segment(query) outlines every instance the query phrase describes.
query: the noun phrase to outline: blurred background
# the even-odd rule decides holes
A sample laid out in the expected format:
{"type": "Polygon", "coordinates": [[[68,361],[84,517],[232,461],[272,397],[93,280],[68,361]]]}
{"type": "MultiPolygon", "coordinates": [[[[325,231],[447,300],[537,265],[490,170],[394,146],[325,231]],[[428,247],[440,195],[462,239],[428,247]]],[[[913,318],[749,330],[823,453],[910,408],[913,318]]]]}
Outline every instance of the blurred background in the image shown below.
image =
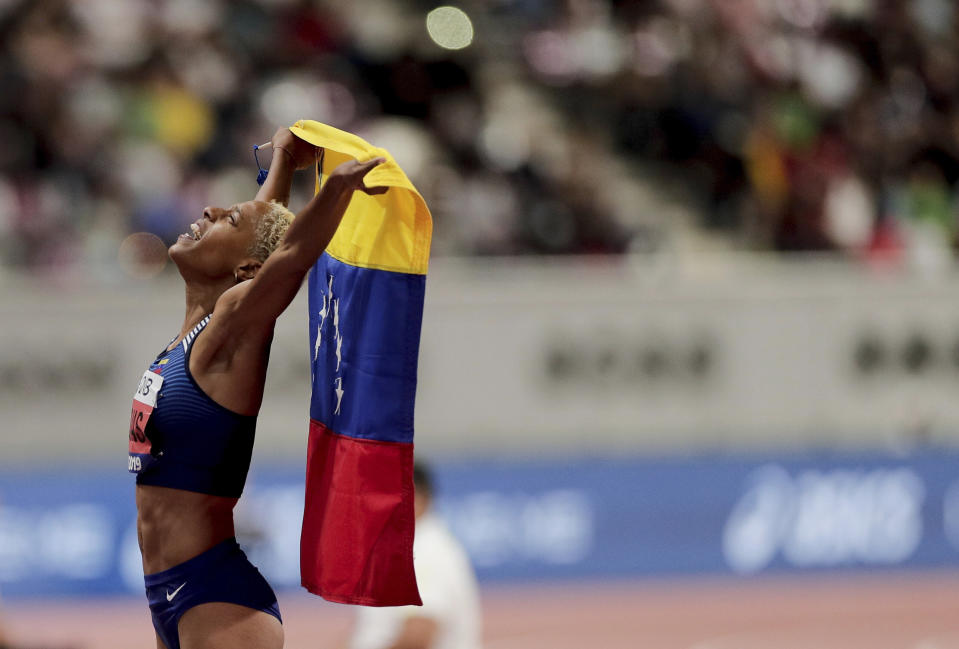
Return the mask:
{"type": "MultiPolygon", "coordinates": [[[[948,0],[467,0],[451,6],[417,0],[0,0],[0,621],[15,646],[153,647],[135,539],[131,478],[125,472],[127,405],[147,352],[168,339],[181,324],[182,288],[164,250],[208,204],[228,205],[256,194],[253,146],[301,117],[327,122],[390,150],[427,200],[435,225],[420,362],[416,451],[435,467],[440,510],[468,551],[481,581],[488,647],[867,647],[959,648],[959,276],[955,264],[959,225],[959,8],[948,0]]],[[[238,513],[251,557],[280,592],[290,647],[335,647],[348,631],[350,610],[296,594],[309,378],[305,299],[280,319],[248,489],[238,513]]],[[[312,195],[308,172],[296,183],[293,208],[312,195]]]]}

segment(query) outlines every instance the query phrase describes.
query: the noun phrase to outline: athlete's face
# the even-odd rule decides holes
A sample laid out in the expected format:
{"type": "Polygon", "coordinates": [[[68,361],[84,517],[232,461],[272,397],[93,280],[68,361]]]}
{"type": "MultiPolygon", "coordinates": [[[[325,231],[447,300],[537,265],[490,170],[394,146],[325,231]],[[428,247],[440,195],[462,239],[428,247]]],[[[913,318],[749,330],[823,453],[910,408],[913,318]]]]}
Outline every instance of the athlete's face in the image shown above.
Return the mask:
{"type": "Polygon", "coordinates": [[[190,225],[190,231],[180,235],[169,251],[170,256],[185,277],[197,276],[213,280],[236,276],[237,271],[256,261],[250,257],[249,251],[254,241],[256,227],[260,217],[269,206],[265,203],[249,201],[226,208],[208,207],[204,209],[202,217],[190,225]]]}

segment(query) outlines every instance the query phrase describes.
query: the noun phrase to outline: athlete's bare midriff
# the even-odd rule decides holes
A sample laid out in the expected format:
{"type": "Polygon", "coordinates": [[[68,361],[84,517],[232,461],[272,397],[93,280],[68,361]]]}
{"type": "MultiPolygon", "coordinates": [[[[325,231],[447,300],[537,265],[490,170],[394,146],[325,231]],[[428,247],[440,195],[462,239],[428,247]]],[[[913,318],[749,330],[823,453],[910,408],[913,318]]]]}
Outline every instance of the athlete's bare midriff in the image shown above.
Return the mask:
{"type": "Polygon", "coordinates": [[[143,560],[144,573],[149,575],[174,567],[206,551],[222,541],[234,536],[233,509],[239,499],[215,496],[164,487],[138,485],[136,489],[137,521],[138,538],[143,560]]]}
{"type": "MultiPolygon", "coordinates": [[[[233,510],[239,499],[212,495],[166,487],[137,485],[136,492],[138,538],[143,560],[144,573],[149,575],[169,569],[203,553],[221,542],[234,536],[233,510]]],[[[252,334],[242,338],[231,336],[229,328],[224,326],[229,320],[215,308],[213,317],[204,334],[197,337],[189,358],[189,370],[198,387],[212,400],[227,409],[250,417],[258,412],[262,399],[273,326],[258,335],[252,334]]],[[[234,288],[236,294],[243,293],[234,288]]]]}

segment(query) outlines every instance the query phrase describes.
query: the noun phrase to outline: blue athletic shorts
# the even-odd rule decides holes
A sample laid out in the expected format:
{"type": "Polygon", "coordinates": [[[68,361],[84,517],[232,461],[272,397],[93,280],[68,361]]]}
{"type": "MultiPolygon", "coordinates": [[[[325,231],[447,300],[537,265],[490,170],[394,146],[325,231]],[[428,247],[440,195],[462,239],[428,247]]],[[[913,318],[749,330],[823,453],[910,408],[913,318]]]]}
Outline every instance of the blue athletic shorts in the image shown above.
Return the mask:
{"type": "Polygon", "coordinates": [[[178,623],[183,614],[197,605],[214,602],[221,602],[237,604],[268,613],[282,621],[276,596],[267,582],[259,572],[249,561],[233,537],[197,556],[165,571],[145,576],[146,592],[156,632],[168,649],[180,649],[178,623]]]}

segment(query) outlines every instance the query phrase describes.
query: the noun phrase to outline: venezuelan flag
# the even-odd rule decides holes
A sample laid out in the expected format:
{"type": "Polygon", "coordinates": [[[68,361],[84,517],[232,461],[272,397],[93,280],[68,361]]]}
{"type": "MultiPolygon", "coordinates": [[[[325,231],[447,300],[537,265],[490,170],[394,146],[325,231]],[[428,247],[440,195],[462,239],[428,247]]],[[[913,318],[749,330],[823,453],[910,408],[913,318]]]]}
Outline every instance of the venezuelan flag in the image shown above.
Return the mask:
{"type": "Polygon", "coordinates": [[[312,387],[305,509],[301,540],[301,577],[304,588],[331,601],[374,606],[421,604],[413,569],[412,550],[414,527],[412,472],[416,376],[432,221],[424,200],[389,153],[356,136],[317,122],[302,120],[290,128],[295,135],[323,149],[322,169],[317,170],[317,183],[341,163],[351,158],[362,161],[381,156],[387,160],[366,175],[366,186],[389,186],[387,193],[373,196],[357,191],[332,241],[310,272],[308,280],[312,387]]]}

